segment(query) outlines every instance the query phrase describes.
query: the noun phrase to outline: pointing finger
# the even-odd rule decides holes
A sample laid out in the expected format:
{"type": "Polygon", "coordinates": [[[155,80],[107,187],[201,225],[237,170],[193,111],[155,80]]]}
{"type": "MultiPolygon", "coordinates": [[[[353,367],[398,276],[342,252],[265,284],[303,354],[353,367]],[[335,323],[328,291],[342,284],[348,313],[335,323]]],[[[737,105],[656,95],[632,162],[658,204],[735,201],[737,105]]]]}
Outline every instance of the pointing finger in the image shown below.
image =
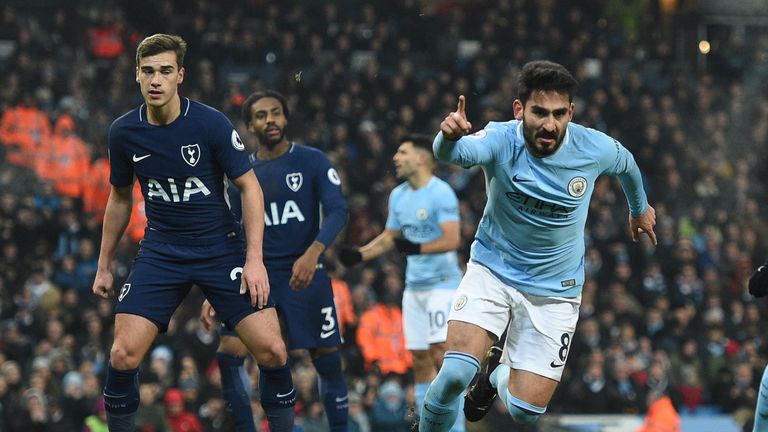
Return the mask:
{"type": "Polygon", "coordinates": [[[459,98],[457,108],[457,113],[461,115],[464,119],[465,117],[466,119],[465,108],[466,103],[464,95],[460,95],[459,98]]]}

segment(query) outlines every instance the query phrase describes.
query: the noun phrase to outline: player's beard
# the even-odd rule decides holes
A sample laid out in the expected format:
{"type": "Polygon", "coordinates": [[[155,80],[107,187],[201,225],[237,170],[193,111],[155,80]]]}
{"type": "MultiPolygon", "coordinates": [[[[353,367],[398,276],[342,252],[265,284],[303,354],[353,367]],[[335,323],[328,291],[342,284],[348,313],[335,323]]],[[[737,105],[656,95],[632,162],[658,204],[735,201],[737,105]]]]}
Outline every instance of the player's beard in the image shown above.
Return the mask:
{"type": "Polygon", "coordinates": [[[565,127],[558,135],[528,125],[523,117],[523,133],[526,146],[533,156],[541,158],[550,156],[558,151],[561,145],[565,134],[565,127]],[[539,144],[536,140],[538,138],[556,138],[555,143],[551,146],[545,147],[539,144]]]}
{"type": "Polygon", "coordinates": [[[271,151],[275,149],[280,143],[284,141],[286,135],[286,130],[278,127],[276,128],[280,131],[279,135],[269,137],[265,131],[259,134],[259,143],[271,151]]]}

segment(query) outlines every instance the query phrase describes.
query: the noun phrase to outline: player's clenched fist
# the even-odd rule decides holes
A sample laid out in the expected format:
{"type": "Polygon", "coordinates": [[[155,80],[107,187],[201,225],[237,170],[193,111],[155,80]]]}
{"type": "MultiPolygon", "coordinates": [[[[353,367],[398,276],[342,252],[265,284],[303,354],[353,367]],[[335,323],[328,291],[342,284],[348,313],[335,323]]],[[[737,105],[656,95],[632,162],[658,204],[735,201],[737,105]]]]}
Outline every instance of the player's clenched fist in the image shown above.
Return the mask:
{"type": "Polygon", "coordinates": [[[97,274],[96,274],[92,288],[93,293],[103,298],[109,298],[113,293],[113,276],[110,270],[97,270],[97,274]]]}
{"type": "Polygon", "coordinates": [[[471,124],[467,119],[465,111],[465,97],[460,95],[456,111],[449,113],[440,125],[441,130],[445,139],[455,141],[468,134],[472,128],[471,124]]]}

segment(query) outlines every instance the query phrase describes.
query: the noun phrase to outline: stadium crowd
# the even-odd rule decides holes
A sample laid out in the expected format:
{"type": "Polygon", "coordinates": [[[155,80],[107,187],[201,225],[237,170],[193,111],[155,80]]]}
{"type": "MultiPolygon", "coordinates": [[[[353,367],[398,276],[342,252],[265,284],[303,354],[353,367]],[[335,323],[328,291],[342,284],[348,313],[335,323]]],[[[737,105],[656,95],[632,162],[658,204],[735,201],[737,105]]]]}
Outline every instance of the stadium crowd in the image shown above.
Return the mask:
{"type": "MultiPolygon", "coordinates": [[[[760,329],[767,305],[748,296],[745,283],[753,269],[768,256],[768,234],[765,149],[768,144],[768,86],[758,78],[768,73],[768,28],[749,27],[746,32],[722,27],[711,33],[712,51],[705,67],[697,67],[696,52],[678,47],[697,43],[691,36],[698,16],[683,0],[671,11],[661,2],[599,0],[557,1],[499,0],[429,1],[290,1],[196,2],[140,0],[104,2],[83,0],[67,2],[9,1],[0,12],[0,431],[104,431],[101,392],[112,331],[112,302],[91,295],[103,213],[109,191],[106,134],[112,120],[142,102],[132,75],[136,43],[155,32],[179,33],[189,42],[182,94],[224,111],[248,139],[238,113],[245,95],[258,88],[275,87],[288,96],[293,115],[289,137],[326,151],[339,171],[350,208],[350,219],[339,243],[361,245],[383,230],[388,192],[398,183],[390,160],[402,135],[413,132],[436,133],[441,118],[454,107],[458,94],[466,95],[468,116],[476,127],[512,118],[516,74],[525,61],[543,57],[562,63],[579,78],[574,121],[610,133],[632,151],[643,171],[649,198],[657,212],[658,247],[633,243],[625,230],[627,209],[617,182],[605,178],[596,184],[587,231],[587,271],[579,322],[564,377],[550,410],[557,413],[645,413],[649,395],[669,394],[679,412],[728,412],[741,424],[750,424],[760,375],[768,358],[768,337],[760,329]]],[[[409,357],[403,343],[400,306],[403,259],[395,254],[356,269],[344,269],[328,251],[345,336],[344,359],[350,390],[350,431],[406,431],[413,396],[409,357]]],[[[161,335],[142,369],[140,422],[143,431],[230,430],[215,365],[216,333],[204,331],[197,318],[202,295],[194,290],[175,316],[167,333],[161,335]]],[[[483,173],[440,166],[438,174],[454,187],[462,204],[462,266],[485,202],[483,173]]],[[[291,365],[299,394],[297,428],[306,432],[326,430],[310,358],[298,355],[291,365]]],[[[141,196],[136,193],[134,216],[115,263],[116,283],[124,279],[144,227],[141,196]]],[[[510,421],[501,407],[472,430],[501,430],[510,421]]],[[[253,408],[263,427],[258,401],[253,408]]]]}

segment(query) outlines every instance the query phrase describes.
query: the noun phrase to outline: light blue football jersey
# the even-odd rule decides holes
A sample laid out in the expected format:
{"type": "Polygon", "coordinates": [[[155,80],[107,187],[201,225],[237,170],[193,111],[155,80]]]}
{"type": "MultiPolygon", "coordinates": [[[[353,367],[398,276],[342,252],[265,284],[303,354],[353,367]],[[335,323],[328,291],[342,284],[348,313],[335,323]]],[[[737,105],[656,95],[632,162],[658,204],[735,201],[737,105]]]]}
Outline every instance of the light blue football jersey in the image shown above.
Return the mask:
{"type": "MultiPolygon", "coordinates": [[[[584,229],[596,178],[602,174],[617,176],[626,194],[631,214],[639,217],[648,207],[647,198],[643,189],[641,173],[631,153],[617,141],[601,132],[569,122],[562,145],[556,153],[544,158],[535,158],[525,147],[521,120],[506,122],[491,122],[481,131],[458,140],[453,148],[440,131],[434,140],[433,148],[437,158],[466,168],[477,165],[483,168],[486,178],[487,202],[471,249],[470,260],[486,267],[505,283],[531,295],[544,296],[579,297],[584,281],[584,229]]],[[[626,223],[625,219],[615,223],[626,223]]]]}
{"type": "MultiPolygon", "coordinates": [[[[404,238],[414,243],[425,243],[439,239],[443,235],[439,224],[450,221],[459,221],[458,200],[453,190],[445,181],[433,176],[426,185],[418,189],[413,189],[408,182],[402,183],[393,189],[389,198],[386,228],[401,231],[404,238]]],[[[439,289],[457,289],[461,278],[461,271],[458,265],[456,251],[442,253],[409,255],[407,259],[406,272],[406,289],[418,290],[439,289]]]]}

